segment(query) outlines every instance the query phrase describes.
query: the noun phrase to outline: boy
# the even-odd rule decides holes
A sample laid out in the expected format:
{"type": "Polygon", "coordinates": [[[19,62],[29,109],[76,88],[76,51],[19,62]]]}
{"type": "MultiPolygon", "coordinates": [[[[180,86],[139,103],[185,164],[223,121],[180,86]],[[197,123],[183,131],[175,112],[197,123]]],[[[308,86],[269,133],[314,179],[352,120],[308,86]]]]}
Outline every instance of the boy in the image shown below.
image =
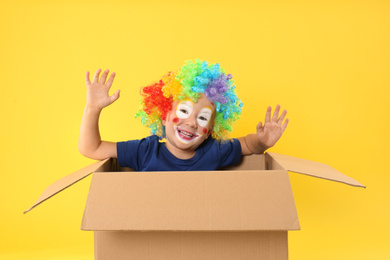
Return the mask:
{"type": "Polygon", "coordinates": [[[100,137],[98,123],[101,110],[116,101],[119,97],[119,89],[111,96],[107,95],[115,77],[115,73],[111,74],[107,81],[108,70],[104,71],[100,78],[101,69],[96,71],[91,84],[89,72],[86,73],[87,101],[82,120],[79,139],[79,150],[84,156],[94,159],[117,158],[120,166],[132,168],[137,171],[213,170],[238,163],[241,156],[264,153],[267,149],[275,145],[282,135],[288,124],[288,119],[284,120],[287,112],[285,109],[279,117],[280,105],[277,106],[271,119],[271,107],[267,108],[264,126],[261,121],[257,126],[257,133],[234,139],[228,139],[232,124],[238,119],[241,112],[242,103],[235,94],[231,73],[226,75],[218,64],[210,64],[204,61],[196,60],[187,62],[180,70],[168,73],[158,82],[143,88],[141,92],[143,96],[143,106],[136,116],[142,116],[142,123],[151,128],[152,135],[143,139],[117,143],[102,141],[100,137]],[[165,144],[158,141],[166,137],[165,144]]]}

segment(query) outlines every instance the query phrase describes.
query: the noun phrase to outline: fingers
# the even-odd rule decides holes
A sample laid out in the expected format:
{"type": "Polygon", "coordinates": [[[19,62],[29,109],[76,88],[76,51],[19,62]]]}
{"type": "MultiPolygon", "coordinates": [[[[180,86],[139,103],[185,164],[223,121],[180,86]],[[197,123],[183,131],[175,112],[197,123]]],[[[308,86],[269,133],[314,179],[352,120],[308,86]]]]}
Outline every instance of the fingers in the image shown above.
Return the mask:
{"type": "Polygon", "coordinates": [[[287,110],[284,110],[281,115],[279,119],[277,120],[277,124],[281,125],[283,122],[287,113],[287,110]]]}
{"type": "Polygon", "coordinates": [[[280,109],[280,105],[277,105],[274,112],[272,119],[273,122],[277,122],[278,120],[279,113],[280,109]]]}
{"type": "Polygon", "coordinates": [[[114,71],[110,76],[106,84],[108,87],[112,87],[110,86],[112,85],[116,74],[115,73],[114,71]]]}
{"type": "MultiPolygon", "coordinates": [[[[104,85],[105,84],[109,87],[111,87],[112,84],[115,76],[116,75],[115,72],[112,73],[109,78],[107,82],[106,82],[109,71],[108,69],[104,71],[100,77],[100,74],[102,71],[100,68],[95,72],[92,83],[99,83],[104,85]],[[100,78],[99,80],[99,76],[100,78]]],[[[89,77],[89,71],[87,71],[86,76],[86,84],[89,85],[91,84],[89,77]]]]}
{"type": "Polygon", "coordinates": [[[272,109],[270,105],[267,109],[265,120],[265,124],[266,123],[271,121],[271,111],[272,109]]]}
{"type": "Polygon", "coordinates": [[[85,77],[85,81],[87,86],[89,86],[91,84],[89,75],[89,71],[87,71],[85,77]]]}
{"type": "Polygon", "coordinates": [[[286,120],[282,126],[281,126],[283,133],[287,127],[289,120],[290,119],[286,119],[286,120]]]}
{"type": "MultiPolygon", "coordinates": [[[[288,119],[285,119],[287,120],[283,123],[283,122],[284,121],[287,113],[287,110],[284,110],[280,116],[279,118],[279,115],[281,106],[279,105],[277,105],[275,109],[274,113],[272,117],[272,122],[274,122],[281,126],[283,130],[287,127],[288,123],[288,119]],[[282,122],[283,124],[282,126],[282,122]]],[[[271,122],[271,115],[272,109],[270,105],[267,109],[265,121],[265,123],[271,122]]]]}
{"type": "Polygon", "coordinates": [[[111,104],[117,100],[119,98],[120,94],[120,90],[117,90],[113,95],[109,97],[110,101],[110,105],[111,104]]]}
{"type": "Polygon", "coordinates": [[[99,83],[104,84],[105,84],[109,71],[108,69],[104,71],[99,81],[99,83]]]}
{"type": "Polygon", "coordinates": [[[257,128],[257,131],[260,131],[262,128],[262,122],[259,122],[256,128],[257,128]]]}
{"type": "Polygon", "coordinates": [[[257,126],[256,127],[256,133],[259,134],[263,134],[264,132],[264,128],[262,122],[259,122],[257,126]]]}
{"type": "Polygon", "coordinates": [[[280,105],[277,105],[277,106],[274,113],[273,117],[273,121],[277,123],[280,127],[281,126],[282,131],[284,132],[288,124],[289,120],[290,119],[287,119],[284,121],[285,117],[287,113],[287,110],[284,110],[279,118],[278,118],[280,110],[280,105]],[[283,125],[282,124],[283,122],[283,125]]]}
{"type": "Polygon", "coordinates": [[[99,80],[99,76],[101,72],[101,71],[100,67],[95,73],[93,78],[93,82],[91,83],[97,83],[99,80]]]}

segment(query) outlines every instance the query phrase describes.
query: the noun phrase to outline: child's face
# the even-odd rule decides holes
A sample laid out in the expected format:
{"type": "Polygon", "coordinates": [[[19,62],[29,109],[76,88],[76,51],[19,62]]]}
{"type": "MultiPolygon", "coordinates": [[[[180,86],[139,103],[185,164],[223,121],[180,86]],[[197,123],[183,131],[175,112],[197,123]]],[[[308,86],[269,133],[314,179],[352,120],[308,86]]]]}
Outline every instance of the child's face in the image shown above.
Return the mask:
{"type": "Polygon", "coordinates": [[[204,94],[201,94],[201,96],[195,104],[190,100],[177,101],[173,103],[172,108],[163,124],[166,128],[166,137],[167,141],[166,144],[168,149],[172,148],[176,150],[187,151],[194,151],[201,143],[209,137],[213,124],[215,116],[215,108],[214,104],[210,102],[204,94]]]}

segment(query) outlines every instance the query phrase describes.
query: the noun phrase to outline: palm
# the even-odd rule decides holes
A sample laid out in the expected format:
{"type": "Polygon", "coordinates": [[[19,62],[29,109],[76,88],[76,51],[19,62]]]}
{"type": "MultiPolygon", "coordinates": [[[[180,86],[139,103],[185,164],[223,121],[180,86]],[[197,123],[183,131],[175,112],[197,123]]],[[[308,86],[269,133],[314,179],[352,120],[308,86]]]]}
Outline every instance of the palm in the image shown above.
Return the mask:
{"type": "Polygon", "coordinates": [[[288,119],[285,120],[284,124],[282,124],[284,120],[285,116],[287,112],[285,109],[279,118],[280,105],[278,105],[275,110],[274,114],[271,119],[271,106],[267,110],[264,126],[261,121],[257,127],[257,133],[258,139],[261,145],[267,148],[274,146],[281,137],[288,124],[288,119]]]}
{"type": "Polygon", "coordinates": [[[109,105],[115,101],[119,96],[119,90],[117,90],[113,96],[109,96],[109,91],[113,82],[115,75],[113,72],[107,81],[108,70],[105,71],[99,79],[99,76],[101,71],[100,69],[95,72],[92,83],[89,78],[89,71],[86,75],[87,97],[87,104],[90,106],[96,107],[101,109],[109,105]]]}
{"type": "Polygon", "coordinates": [[[94,104],[95,104],[99,107],[105,107],[109,105],[110,104],[109,99],[109,89],[106,85],[99,83],[94,83],[86,87],[88,88],[87,95],[87,103],[94,104]]]}

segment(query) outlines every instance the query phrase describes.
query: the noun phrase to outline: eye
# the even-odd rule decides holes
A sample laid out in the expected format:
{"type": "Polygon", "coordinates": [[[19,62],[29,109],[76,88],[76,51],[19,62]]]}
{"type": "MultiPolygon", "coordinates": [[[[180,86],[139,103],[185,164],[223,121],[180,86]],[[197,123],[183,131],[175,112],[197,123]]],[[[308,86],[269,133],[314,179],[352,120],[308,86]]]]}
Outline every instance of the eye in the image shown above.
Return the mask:
{"type": "Polygon", "coordinates": [[[212,114],[212,110],[210,108],[206,107],[202,109],[201,110],[198,115],[197,120],[198,124],[202,127],[206,127],[210,121],[211,119],[212,114]]]}
{"type": "Polygon", "coordinates": [[[189,117],[191,114],[193,110],[193,107],[192,102],[188,101],[183,101],[179,103],[176,108],[176,113],[177,117],[181,119],[185,119],[189,117]]]}

